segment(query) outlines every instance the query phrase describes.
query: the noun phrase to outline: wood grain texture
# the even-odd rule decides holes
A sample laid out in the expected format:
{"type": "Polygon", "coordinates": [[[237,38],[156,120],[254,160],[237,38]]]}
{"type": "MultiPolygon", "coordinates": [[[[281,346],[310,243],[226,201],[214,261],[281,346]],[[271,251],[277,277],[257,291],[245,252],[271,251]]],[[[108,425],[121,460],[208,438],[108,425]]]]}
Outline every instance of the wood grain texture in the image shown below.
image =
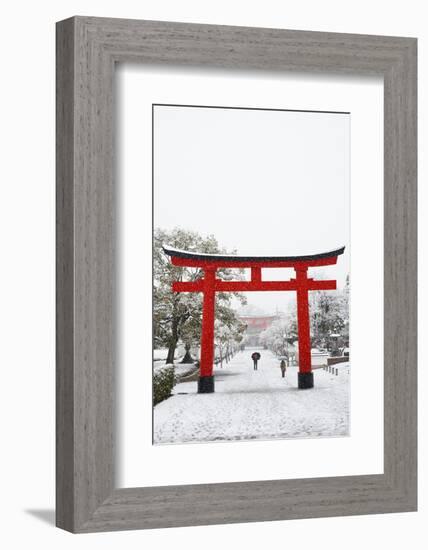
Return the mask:
{"type": "Polygon", "coordinates": [[[112,19],[76,17],[57,24],[57,525],[72,532],[81,532],[275,520],[310,517],[410,511],[416,510],[417,477],[416,424],[416,39],[405,38],[112,19]],[[384,432],[385,466],[383,475],[121,489],[114,488],[115,426],[114,416],[115,318],[115,207],[113,105],[114,62],[155,63],[263,71],[306,71],[383,75],[385,95],[385,281],[385,376],[385,423],[384,432]]]}
{"type": "Polygon", "coordinates": [[[74,314],[73,310],[74,282],[73,277],[74,255],[73,233],[74,219],[73,205],[74,201],[73,169],[74,157],[74,110],[73,106],[74,74],[74,23],[61,26],[61,31],[57,33],[56,51],[58,67],[62,70],[57,70],[56,77],[57,108],[56,117],[56,293],[56,477],[56,495],[57,525],[72,531],[74,524],[74,437],[73,433],[74,411],[74,351],[73,347],[74,327],[74,314]]]}

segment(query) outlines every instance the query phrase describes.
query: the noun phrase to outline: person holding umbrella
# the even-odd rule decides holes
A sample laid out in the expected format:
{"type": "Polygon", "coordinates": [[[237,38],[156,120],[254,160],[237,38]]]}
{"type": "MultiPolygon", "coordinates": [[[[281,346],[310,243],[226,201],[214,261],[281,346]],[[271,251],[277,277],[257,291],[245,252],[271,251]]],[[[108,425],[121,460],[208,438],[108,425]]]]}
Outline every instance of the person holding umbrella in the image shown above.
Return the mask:
{"type": "Polygon", "coordinates": [[[251,357],[253,360],[253,370],[257,370],[258,368],[258,361],[260,360],[261,356],[259,352],[254,352],[251,356],[251,357]]]}

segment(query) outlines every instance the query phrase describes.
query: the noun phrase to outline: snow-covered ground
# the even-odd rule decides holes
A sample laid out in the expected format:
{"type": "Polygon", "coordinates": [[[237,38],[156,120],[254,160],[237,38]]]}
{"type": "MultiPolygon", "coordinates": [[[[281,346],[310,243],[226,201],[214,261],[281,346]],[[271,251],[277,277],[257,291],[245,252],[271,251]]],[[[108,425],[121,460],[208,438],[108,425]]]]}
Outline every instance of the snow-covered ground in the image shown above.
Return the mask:
{"type": "Polygon", "coordinates": [[[175,375],[177,379],[179,379],[187,376],[193,373],[198,369],[194,363],[176,363],[174,367],[175,369],[175,375]]]}
{"type": "Polygon", "coordinates": [[[303,390],[297,389],[297,367],[288,367],[286,376],[282,379],[278,360],[270,351],[262,350],[258,370],[254,372],[251,357],[252,350],[238,353],[226,366],[215,368],[215,394],[197,394],[197,382],[178,383],[173,390],[173,396],[154,407],[154,444],[238,440],[331,436],[346,436],[349,431],[349,367],[341,367],[337,376],[320,369],[314,371],[314,388],[303,390]]]}

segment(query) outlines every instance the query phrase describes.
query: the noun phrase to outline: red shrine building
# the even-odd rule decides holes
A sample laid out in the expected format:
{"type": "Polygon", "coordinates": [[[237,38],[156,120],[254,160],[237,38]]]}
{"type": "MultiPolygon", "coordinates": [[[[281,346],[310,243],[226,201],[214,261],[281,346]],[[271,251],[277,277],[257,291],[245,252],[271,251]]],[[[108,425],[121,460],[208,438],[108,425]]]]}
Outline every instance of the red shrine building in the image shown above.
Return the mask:
{"type": "Polygon", "coordinates": [[[214,393],[214,332],[216,292],[284,291],[295,291],[297,300],[298,349],[299,355],[298,387],[303,390],[314,386],[311,359],[311,349],[309,303],[309,290],[336,290],[336,280],[317,280],[308,276],[308,269],[312,267],[336,265],[339,254],[343,254],[345,247],[340,248],[332,251],[309,255],[293,256],[249,256],[197,253],[164,246],[163,250],[171,259],[172,265],[186,267],[198,267],[203,273],[203,277],[195,281],[177,281],[172,284],[172,292],[200,292],[203,296],[200,371],[198,383],[198,393],[214,393]],[[251,268],[251,280],[247,281],[238,280],[232,281],[225,281],[217,277],[217,270],[223,268],[251,268]],[[285,281],[273,281],[262,279],[262,268],[294,268],[295,277],[285,281]]]}
{"type": "Polygon", "coordinates": [[[260,346],[259,337],[262,332],[271,326],[273,322],[280,318],[276,315],[263,314],[255,315],[246,315],[242,314],[244,315],[239,315],[239,319],[246,325],[245,340],[245,344],[249,346],[260,346]]]}

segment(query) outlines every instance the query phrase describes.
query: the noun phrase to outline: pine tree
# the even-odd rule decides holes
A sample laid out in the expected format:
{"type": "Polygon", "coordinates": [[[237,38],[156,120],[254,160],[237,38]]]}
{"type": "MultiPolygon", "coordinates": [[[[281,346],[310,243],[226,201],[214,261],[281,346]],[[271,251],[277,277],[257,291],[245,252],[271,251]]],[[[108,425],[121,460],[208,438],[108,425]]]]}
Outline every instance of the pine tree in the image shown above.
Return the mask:
{"type": "MultiPolygon", "coordinates": [[[[203,272],[198,268],[179,267],[172,265],[169,258],[163,251],[162,246],[167,245],[180,249],[205,253],[228,253],[220,248],[214,236],[203,237],[192,231],[176,228],[170,231],[156,229],[154,233],[153,246],[153,277],[154,281],[153,296],[153,321],[154,347],[168,347],[167,363],[173,363],[176,349],[179,341],[184,343],[186,352],[185,360],[192,360],[190,352],[192,345],[200,339],[202,312],[202,298],[201,293],[172,293],[172,282],[177,281],[195,281],[203,277],[203,272]]],[[[245,297],[240,293],[216,293],[216,319],[227,326],[237,325],[239,322],[231,306],[233,297],[237,298],[241,303],[245,303],[245,297]]],[[[221,278],[239,278],[243,275],[238,271],[224,268],[218,271],[217,276],[221,278]]]]}

